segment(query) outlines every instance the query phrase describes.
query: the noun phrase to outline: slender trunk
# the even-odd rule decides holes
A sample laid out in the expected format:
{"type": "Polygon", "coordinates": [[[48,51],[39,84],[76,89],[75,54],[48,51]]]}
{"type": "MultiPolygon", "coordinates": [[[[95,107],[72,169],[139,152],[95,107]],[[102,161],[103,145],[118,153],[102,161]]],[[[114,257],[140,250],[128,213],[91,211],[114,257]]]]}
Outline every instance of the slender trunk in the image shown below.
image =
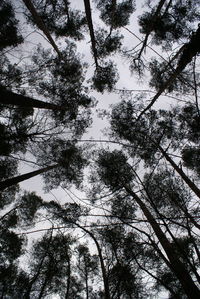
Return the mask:
{"type": "Polygon", "coordinates": [[[35,171],[30,172],[25,174],[14,177],[0,182],[0,191],[2,191],[7,188],[11,186],[15,185],[23,181],[33,177],[41,174],[59,166],[59,164],[54,164],[35,171]]]}
{"type": "Polygon", "coordinates": [[[75,225],[87,233],[93,240],[94,241],[97,248],[99,258],[101,267],[103,280],[104,286],[105,295],[105,299],[111,299],[109,288],[108,280],[105,267],[103,258],[100,246],[98,242],[93,233],[91,233],[91,232],[80,225],[76,223],[74,223],[75,225]]]}
{"type": "Polygon", "coordinates": [[[200,51],[200,42],[199,44],[200,36],[200,26],[195,33],[192,36],[190,40],[185,46],[179,61],[178,62],[177,66],[174,72],[158,91],[149,104],[140,114],[137,119],[140,119],[143,114],[150,109],[163,92],[167,89],[180,74],[191,61],[192,61],[193,57],[197,55],[200,51]]]}
{"type": "Polygon", "coordinates": [[[87,267],[85,267],[85,273],[86,273],[85,277],[86,291],[86,299],[89,299],[89,294],[88,281],[88,276],[87,267]]]}
{"type": "Polygon", "coordinates": [[[200,230],[200,224],[196,222],[196,221],[193,216],[189,213],[187,208],[182,206],[176,198],[171,199],[170,197],[170,199],[171,201],[176,204],[177,207],[184,213],[185,213],[186,217],[188,217],[193,225],[200,230]]]}
{"type": "Polygon", "coordinates": [[[47,286],[48,280],[47,276],[46,275],[45,280],[40,291],[39,295],[37,299],[39,299],[43,298],[43,295],[45,290],[47,286]]]}
{"type": "Polygon", "coordinates": [[[173,298],[176,299],[181,299],[180,296],[175,293],[173,289],[169,286],[168,285],[167,283],[152,273],[148,270],[147,270],[145,266],[143,266],[139,263],[135,254],[133,252],[134,260],[140,269],[141,269],[154,279],[160,283],[160,284],[164,286],[165,289],[169,291],[172,296],[173,294],[173,298]]]}
{"type": "Polygon", "coordinates": [[[177,165],[166,152],[159,144],[158,147],[158,148],[168,162],[169,162],[176,172],[180,175],[183,180],[197,196],[199,199],[200,197],[200,190],[189,178],[184,172],[182,169],[177,166],[177,165]]]}
{"type": "Polygon", "coordinates": [[[150,24],[149,25],[149,29],[145,36],[142,46],[138,55],[138,58],[139,60],[143,52],[146,47],[149,36],[150,35],[154,25],[154,21],[160,13],[162,8],[166,1],[167,0],[160,0],[160,2],[159,2],[156,10],[152,20],[150,24]]]}
{"type": "Polygon", "coordinates": [[[96,67],[98,67],[97,53],[96,46],[96,42],[95,38],[93,25],[91,11],[90,0],[84,0],[85,10],[87,21],[89,29],[91,41],[93,54],[95,62],[96,67]]]}
{"type": "Polygon", "coordinates": [[[65,107],[59,106],[55,104],[44,102],[30,97],[15,93],[6,89],[2,87],[0,87],[0,103],[2,104],[9,105],[13,105],[22,107],[26,107],[39,108],[53,110],[65,110],[65,107]]]}
{"type": "Polygon", "coordinates": [[[23,0],[23,1],[27,8],[30,12],[35,22],[40,30],[42,30],[45,35],[49,41],[52,46],[55,50],[61,59],[62,55],[54,41],[48,30],[40,16],[38,14],[31,0],[23,0]]]}
{"type": "MultiPolygon", "coordinates": [[[[42,270],[43,263],[47,254],[49,246],[48,248],[47,246],[47,248],[43,256],[43,257],[40,262],[36,273],[32,279],[30,281],[26,292],[24,296],[24,299],[30,299],[31,297],[30,298],[31,290],[33,285],[36,281],[38,278],[40,274],[41,268],[42,270]]],[[[53,230],[52,228],[51,230],[51,234],[49,240],[49,245],[52,239],[53,231],[53,230]]]]}
{"type": "Polygon", "coordinates": [[[68,265],[67,276],[68,276],[67,281],[67,289],[65,295],[65,299],[70,299],[69,294],[70,296],[69,292],[70,290],[71,276],[71,268],[70,259],[68,256],[67,261],[68,265]]]}
{"type": "Polygon", "coordinates": [[[155,211],[158,216],[159,216],[163,223],[165,227],[167,232],[168,232],[171,237],[173,241],[176,246],[176,247],[180,254],[183,258],[188,264],[196,277],[198,282],[200,283],[200,277],[197,271],[195,266],[194,265],[191,261],[187,254],[182,248],[178,242],[174,235],[170,229],[167,223],[166,223],[164,215],[161,213],[160,212],[153,200],[152,196],[149,194],[148,189],[147,191],[144,185],[144,189],[148,197],[148,200],[152,207],[155,211]]]}
{"type": "Polygon", "coordinates": [[[195,284],[187,271],[187,270],[182,262],[180,261],[171,244],[165,235],[152,215],[149,210],[143,202],[138,196],[138,195],[131,190],[131,189],[126,186],[124,186],[124,187],[129,195],[130,194],[140,207],[146,218],[153,229],[169,260],[171,264],[171,268],[179,280],[183,288],[189,299],[195,299],[200,298],[200,291],[195,284]]]}

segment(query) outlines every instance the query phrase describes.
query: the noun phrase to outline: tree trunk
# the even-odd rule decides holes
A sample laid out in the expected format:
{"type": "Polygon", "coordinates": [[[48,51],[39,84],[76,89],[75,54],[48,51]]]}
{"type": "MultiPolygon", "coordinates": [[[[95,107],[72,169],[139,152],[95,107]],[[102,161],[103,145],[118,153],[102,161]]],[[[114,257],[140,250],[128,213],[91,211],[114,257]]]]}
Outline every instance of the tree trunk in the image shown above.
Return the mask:
{"type": "Polygon", "coordinates": [[[99,258],[101,267],[103,280],[104,286],[105,295],[105,299],[111,299],[109,288],[108,280],[105,267],[103,258],[100,246],[98,242],[93,233],[92,233],[88,230],[80,225],[76,223],[73,224],[80,228],[88,234],[93,240],[94,241],[97,248],[99,258]]]}
{"type": "Polygon", "coordinates": [[[90,33],[91,42],[92,46],[92,50],[95,62],[96,67],[98,67],[97,53],[96,46],[96,42],[95,38],[93,25],[91,13],[90,0],[84,0],[85,10],[87,21],[90,33]]]}
{"type": "Polygon", "coordinates": [[[55,104],[49,103],[34,99],[30,97],[19,94],[17,94],[2,87],[0,87],[0,103],[6,105],[13,105],[28,108],[28,107],[35,108],[39,108],[53,110],[65,110],[65,107],[59,106],[55,104]]]}
{"type": "Polygon", "coordinates": [[[159,2],[152,21],[149,25],[149,27],[148,31],[145,36],[143,43],[138,55],[138,59],[140,59],[143,52],[146,47],[148,41],[149,35],[150,35],[154,25],[154,21],[160,13],[162,8],[166,1],[167,0],[160,0],[160,2],[159,2]]]}
{"type": "Polygon", "coordinates": [[[151,101],[147,106],[139,115],[137,119],[139,120],[144,113],[149,110],[160,96],[173,82],[181,73],[190,62],[192,61],[193,57],[197,55],[200,51],[200,41],[199,43],[200,37],[200,26],[195,33],[193,33],[191,38],[189,42],[185,44],[182,54],[177,64],[177,66],[173,73],[158,91],[151,101]]]}
{"type": "Polygon", "coordinates": [[[55,50],[61,59],[62,55],[54,41],[48,30],[40,16],[38,14],[34,6],[31,1],[32,0],[23,0],[23,1],[27,8],[30,12],[33,18],[39,29],[43,31],[43,32],[46,36],[52,46],[55,50]]]}
{"type": "Polygon", "coordinates": [[[11,186],[15,185],[23,181],[38,175],[48,171],[59,166],[59,164],[53,164],[55,165],[48,166],[38,170],[34,171],[21,175],[5,180],[0,182],[0,191],[2,191],[7,188],[11,186]]]}
{"type": "Polygon", "coordinates": [[[164,149],[159,145],[158,144],[158,148],[165,158],[171,165],[175,170],[181,177],[183,180],[189,187],[197,196],[199,199],[200,197],[200,190],[189,178],[184,172],[181,168],[179,168],[175,162],[171,159],[164,149]]]}
{"type": "Polygon", "coordinates": [[[47,287],[48,279],[46,275],[45,279],[44,283],[43,281],[42,287],[39,294],[37,299],[42,299],[46,288],[47,287]]]}
{"type": "Polygon", "coordinates": [[[68,255],[67,261],[68,265],[67,276],[68,277],[67,280],[67,289],[65,295],[65,299],[70,299],[69,294],[70,296],[69,292],[70,290],[71,276],[71,268],[70,259],[68,255]]]}
{"type": "Polygon", "coordinates": [[[171,244],[163,232],[145,204],[140,199],[136,193],[135,193],[130,189],[126,186],[124,186],[124,187],[129,195],[130,194],[140,207],[146,218],[153,229],[169,260],[171,264],[171,268],[179,280],[183,288],[189,299],[195,299],[200,298],[200,291],[193,281],[183,263],[180,261],[171,244]]]}
{"type": "MultiPolygon", "coordinates": [[[[39,265],[37,271],[33,277],[30,281],[26,292],[24,296],[24,299],[31,299],[31,292],[33,284],[35,283],[39,276],[40,275],[43,264],[44,261],[47,254],[48,248],[47,246],[47,248],[42,259],[41,260],[39,265]]],[[[51,229],[51,234],[49,240],[49,245],[52,239],[53,233],[53,229],[51,229]]]]}

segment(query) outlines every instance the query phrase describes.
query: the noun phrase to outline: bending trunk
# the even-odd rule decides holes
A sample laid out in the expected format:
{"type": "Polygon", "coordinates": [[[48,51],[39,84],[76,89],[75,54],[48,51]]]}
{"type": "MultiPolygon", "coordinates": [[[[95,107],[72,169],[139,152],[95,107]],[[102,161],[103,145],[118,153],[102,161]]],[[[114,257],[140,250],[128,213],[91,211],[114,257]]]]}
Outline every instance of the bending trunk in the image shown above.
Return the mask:
{"type": "Polygon", "coordinates": [[[21,175],[5,180],[0,182],[0,191],[2,191],[7,188],[17,184],[23,181],[38,175],[48,171],[59,166],[60,165],[56,164],[54,165],[48,166],[38,170],[34,171],[21,175]]]}
{"type": "Polygon", "coordinates": [[[104,286],[105,295],[105,299],[111,299],[109,288],[108,280],[105,267],[103,258],[101,249],[99,244],[93,233],[92,233],[80,225],[76,223],[74,223],[76,226],[80,228],[84,231],[89,234],[89,235],[93,240],[94,241],[97,248],[99,258],[101,267],[103,280],[104,286]]]}
{"type": "Polygon", "coordinates": [[[140,207],[146,218],[153,229],[159,241],[168,257],[169,260],[171,264],[171,268],[179,280],[183,288],[189,299],[195,299],[200,298],[200,291],[197,287],[188,273],[187,270],[184,265],[179,259],[174,250],[171,244],[163,232],[160,228],[158,224],[146,206],[134,192],[126,186],[125,187],[126,191],[130,194],[140,207]]]}

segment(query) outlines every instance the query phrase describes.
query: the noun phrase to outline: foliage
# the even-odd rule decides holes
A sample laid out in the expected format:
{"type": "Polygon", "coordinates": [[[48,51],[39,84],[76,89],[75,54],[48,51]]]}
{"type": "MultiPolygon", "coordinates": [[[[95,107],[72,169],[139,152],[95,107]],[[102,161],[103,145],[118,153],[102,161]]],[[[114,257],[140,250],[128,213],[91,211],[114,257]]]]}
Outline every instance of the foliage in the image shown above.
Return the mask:
{"type": "Polygon", "coordinates": [[[0,50],[12,46],[16,46],[24,41],[21,35],[19,34],[17,24],[18,26],[18,21],[15,17],[14,9],[13,8],[11,3],[3,0],[1,3],[0,10],[0,42],[0,50]]]}
{"type": "Polygon", "coordinates": [[[200,25],[198,26],[200,1],[178,0],[137,1],[127,0],[79,1],[57,0],[38,0],[8,1],[2,0],[0,6],[0,189],[0,298],[20,298],[113,299],[135,299],[167,297],[171,299],[195,299],[200,297],[200,287],[199,214],[200,137],[199,82],[200,25]],[[44,182],[45,197],[39,194],[40,174],[44,182]],[[102,118],[103,130],[99,133],[97,114],[102,118]],[[21,181],[27,182],[27,191],[22,189],[21,181]],[[37,179],[33,187],[29,182],[33,176],[37,179]]]}

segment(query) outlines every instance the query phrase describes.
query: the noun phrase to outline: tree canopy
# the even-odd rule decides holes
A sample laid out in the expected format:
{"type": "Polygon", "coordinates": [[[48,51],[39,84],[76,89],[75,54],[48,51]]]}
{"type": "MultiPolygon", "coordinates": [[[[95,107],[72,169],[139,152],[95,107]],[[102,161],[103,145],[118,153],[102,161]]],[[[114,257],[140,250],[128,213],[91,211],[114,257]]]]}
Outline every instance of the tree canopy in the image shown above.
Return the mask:
{"type": "Polygon", "coordinates": [[[0,6],[0,224],[0,298],[40,299],[44,298],[75,299],[141,299],[145,298],[192,299],[200,298],[200,241],[199,237],[200,197],[200,109],[199,105],[200,1],[176,0],[100,0],[69,1],[65,0],[1,0],[0,6]]]}

